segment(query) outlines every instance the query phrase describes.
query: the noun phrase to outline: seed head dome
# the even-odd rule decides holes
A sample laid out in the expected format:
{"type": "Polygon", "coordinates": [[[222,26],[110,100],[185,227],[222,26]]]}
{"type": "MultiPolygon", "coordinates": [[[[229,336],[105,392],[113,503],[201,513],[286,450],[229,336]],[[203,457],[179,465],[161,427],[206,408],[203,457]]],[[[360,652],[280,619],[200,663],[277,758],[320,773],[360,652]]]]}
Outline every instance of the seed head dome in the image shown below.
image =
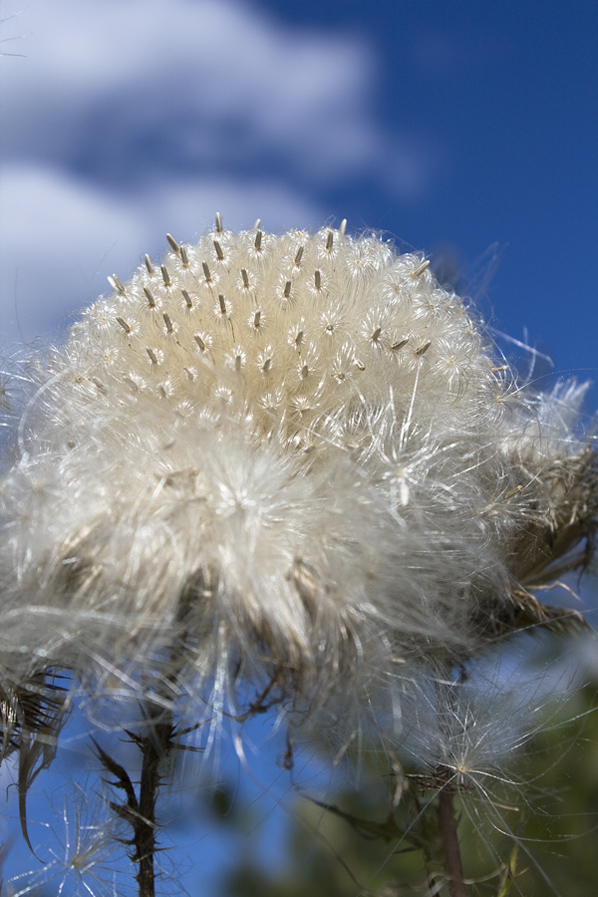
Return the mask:
{"type": "Polygon", "coordinates": [[[171,244],[162,264],[146,261],[127,283],[111,278],[112,291],[85,311],[62,348],[28,366],[26,395],[12,422],[13,453],[0,483],[0,576],[3,598],[2,663],[25,680],[52,666],[127,680],[176,655],[174,677],[207,683],[216,695],[244,677],[273,682],[288,702],[320,707],[339,689],[386,688],[401,661],[467,657],[495,635],[551,616],[530,596],[529,587],[550,580],[561,556],[575,566],[596,514],[594,456],[572,432],[584,388],[569,383],[544,396],[519,387],[464,301],[438,284],[422,256],[402,253],[376,235],[349,237],[342,227],[271,235],[258,227],[237,234],[224,229],[218,216],[215,229],[194,245],[171,244]]]}

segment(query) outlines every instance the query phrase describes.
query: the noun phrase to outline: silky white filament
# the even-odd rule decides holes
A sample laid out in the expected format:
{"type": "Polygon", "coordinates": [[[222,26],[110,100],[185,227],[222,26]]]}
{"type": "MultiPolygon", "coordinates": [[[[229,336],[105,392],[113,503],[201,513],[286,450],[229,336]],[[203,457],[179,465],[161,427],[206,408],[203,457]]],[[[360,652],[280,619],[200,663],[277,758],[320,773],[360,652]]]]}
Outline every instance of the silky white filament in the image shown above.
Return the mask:
{"type": "Polygon", "coordinates": [[[7,699],[49,669],[69,669],[110,689],[125,689],[157,671],[176,698],[184,688],[206,693],[217,707],[232,700],[242,679],[266,686],[268,696],[311,715],[342,690],[359,697],[392,687],[401,663],[413,658],[432,667],[460,662],[509,631],[552,620],[528,591],[580,562],[596,514],[595,457],[574,429],[585,387],[570,382],[545,395],[520,386],[495,352],[483,327],[459,297],[439,286],[422,255],[400,253],[376,235],[353,237],[333,228],[275,236],[258,229],[235,233],[217,226],[195,246],[173,240],[161,266],[147,260],[127,283],[111,277],[112,292],[86,310],[63,346],[17,375],[30,380],[23,403],[6,416],[13,447],[0,483],[0,582],[2,593],[0,661],[7,699]]]}

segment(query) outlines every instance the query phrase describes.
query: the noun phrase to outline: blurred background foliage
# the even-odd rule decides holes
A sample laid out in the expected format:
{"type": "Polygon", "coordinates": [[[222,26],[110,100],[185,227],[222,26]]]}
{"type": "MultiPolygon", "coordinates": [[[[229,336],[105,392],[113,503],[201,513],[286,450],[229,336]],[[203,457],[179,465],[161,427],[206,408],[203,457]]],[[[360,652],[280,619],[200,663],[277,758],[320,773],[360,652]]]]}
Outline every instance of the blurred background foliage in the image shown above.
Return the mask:
{"type": "MultiPolygon", "coordinates": [[[[551,718],[549,729],[536,735],[528,751],[521,788],[493,783],[492,793],[500,805],[495,815],[477,796],[465,793],[458,804],[464,868],[472,895],[522,894],[528,897],[552,894],[585,897],[598,892],[598,712],[598,689],[595,682],[585,686],[551,718]],[[510,825],[510,833],[503,828],[503,821],[510,825]]],[[[412,787],[406,792],[395,814],[388,818],[389,788],[380,777],[378,783],[358,791],[348,790],[335,797],[335,810],[325,810],[321,804],[299,796],[289,809],[293,818],[288,837],[288,864],[281,874],[274,877],[253,861],[249,851],[243,852],[222,886],[221,897],[354,897],[358,894],[397,897],[410,894],[447,894],[447,889],[433,890],[442,883],[433,866],[426,868],[423,855],[416,845],[424,827],[425,835],[434,839],[434,813],[424,814],[416,824],[423,802],[414,800],[412,787]],[[401,839],[400,832],[413,826],[411,835],[401,839]]],[[[231,809],[230,794],[218,792],[211,807],[223,824],[234,825],[241,821],[231,809]]],[[[434,802],[434,791],[428,791],[425,796],[434,802]]]]}

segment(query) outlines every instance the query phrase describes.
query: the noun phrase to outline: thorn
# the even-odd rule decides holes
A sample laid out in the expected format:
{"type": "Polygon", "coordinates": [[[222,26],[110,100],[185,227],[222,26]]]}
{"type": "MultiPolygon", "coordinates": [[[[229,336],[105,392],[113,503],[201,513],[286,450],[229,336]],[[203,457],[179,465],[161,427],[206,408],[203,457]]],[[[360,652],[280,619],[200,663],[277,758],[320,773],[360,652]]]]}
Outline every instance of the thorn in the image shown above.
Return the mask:
{"type": "Polygon", "coordinates": [[[161,265],[161,271],[164,284],[168,288],[171,284],[170,276],[167,269],[165,265],[161,265]]]}
{"type": "Polygon", "coordinates": [[[143,290],[148,302],[150,308],[154,308],[156,307],[156,303],[154,298],[152,294],[148,288],[144,287],[143,290]]]}
{"type": "Polygon", "coordinates": [[[194,334],[194,338],[201,351],[205,351],[206,347],[204,342],[199,334],[194,334]]]}
{"type": "Polygon", "coordinates": [[[344,238],[346,231],[347,224],[347,220],[346,218],[341,221],[341,223],[339,227],[339,235],[344,238]]]}
{"type": "Polygon", "coordinates": [[[419,277],[426,270],[430,264],[430,260],[428,259],[423,261],[417,268],[412,271],[412,277],[415,278],[419,277]]]}
{"type": "Polygon", "coordinates": [[[391,346],[391,350],[395,351],[399,350],[405,346],[408,342],[408,338],[404,338],[404,339],[398,341],[392,345],[391,346]]]}
{"type": "Polygon", "coordinates": [[[244,288],[249,288],[249,280],[247,270],[243,268],[242,270],[241,268],[241,273],[243,281],[243,284],[244,288]]]}
{"type": "Polygon", "coordinates": [[[223,260],[224,258],[224,254],[221,247],[220,243],[216,240],[214,240],[213,243],[216,253],[218,260],[223,260]]]}
{"type": "Polygon", "coordinates": [[[180,255],[180,246],[177,242],[172,236],[171,234],[167,233],[166,238],[169,244],[173,250],[177,255],[180,255]]]}
{"type": "Polygon", "coordinates": [[[327,252],[331,252],[333,245],[334,235],[332,230],[328,231],[326,246],[325,248],[327,252]]]}
{"type": "Polygon", "coordinates": [[[221,294],[218,296],[220,308],[222,314],[226,314],[226,308],[225,297],[221,294]]]}
{"type": "Polygon", "coordinates": [[[210,271],[208,265],[204,260],[202,263],[202,267],[204,275],[206,282],[210,283],[212,279],[210,271]]]}
{"type": "Polygon", "coordinates": [[[116,319],[120,326],[124,329],[126,333],[130,333],[131,332],[131,328],[129,324],[121,317],[117,315],[116,319]]]}
{"type": "Polygon", "coordinates": [[[144,258],[146,269],[151,276],[154,272],[154,268],[150,258],[148,254],[145,254],[144,258]]]}
{"type": "Polygon", "coordinates": [[[256,233],[254,244],[254,247],[256,251],[260,251],[261,250],[262,240],[262,231],[258,229],[256,233]]]}
{"type": "Polygon", "coordinates": [[[321,288],[321,274],[320,270],[316,269],[314,273],[315,288],[318,290],[322,289],[321,288]]]}
{"type": "Polygon", "coordinates": [[[294,266],[299,267],[304,251],[304,247],[300,246],[296,253],[294,261],[294,266]]]}
{"type": "Polygon", "coordinates": [[[291,289],[291,281],[289,280],[290,281],[286,281],[283,295],[286,300],[290,297],[291,289]]]}
{"type": "Polygon", "coordinates": [[[163,319],[168,333],[171,334],[174,332],[172,321],[169,315],[165,312],[163,312],[163,319]]]}
{"type": "Polygon", "coordinates": [[[180,255],[181,261],[184,267],[188,267],[189,263],[187,252],[185,247],[181,245],[180,250],[180,255]]]}
{"type": "Polygon", "coordinates": [[[188,291],[182,288],[181,292],[185,301],[187,308],[191,309],[193,306],[191,298],[189,295],[188,291]]]}
{"type": "Polygon", "coordinates": [[[217,212],[215,218],[215,224],[216,230],[218,233],[222,233],[223,231],[222,221],[221,216],[219,212],[217,212]]]}
{"type": "Polygon", "coordinates": [[[259,328],[260,324],[261,313],[260,309],[255,312],[253,324],[254,328],[259,328]]]}
{"type": "Polygon", "coordinates": [[[431,341],[427,341],[418,348],[415,351],[415,355],[419,357],[423,356],[427,351],[431,345],[431,341]]]}
{"type": "Polygon", "coordinates": [[[112,288],[116,290],[123,295],[125,295],[126,291],[124,286],[116,274],[108,277],[107,279],[112,288]]]}
{"type": "Polygon", "coordinates": [[[147,347],[146,346],[146,351],[152,363],[152,364],[157,365],[158,363],[158,359],[155,353],[151,348],[147,347]]]}

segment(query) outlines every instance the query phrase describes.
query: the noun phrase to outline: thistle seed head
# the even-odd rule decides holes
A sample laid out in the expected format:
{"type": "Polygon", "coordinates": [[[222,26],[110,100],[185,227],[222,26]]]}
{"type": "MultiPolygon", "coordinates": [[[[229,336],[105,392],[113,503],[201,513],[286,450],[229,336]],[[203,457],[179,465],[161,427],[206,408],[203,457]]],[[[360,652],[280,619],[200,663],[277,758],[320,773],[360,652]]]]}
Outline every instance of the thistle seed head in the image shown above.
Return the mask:
{"type": "Polygon", "coordinates": [[[527,590],[582,562],[597,510],[595,455],[574,429],[585,387],[569,383],[544,396],[522,387],[495,357],[485,330],[457,296],[439,286],[421,255],[401,254],[377,236],[349,237],[344,230],[292,231],[277,237],[258,229],[232,234],[219,221],[196,246],[174,241],[161,265],[146,261],[127,283],[111,278],[112,292],[86,310],[61,349],[39,362],[23,404],[12,417],[13,450],[0,483],[0,579],[3,605],[0,659],[25,681],[53,667],[128,681],[162,663],[170,683],[204,682],[216,704],[245,676],[270,682],[268,695],[317,710],[340,688],[386,687],[396,673],[398,658],[465,659],[497,635],[537,622],[551,621],[527,590]]]}

